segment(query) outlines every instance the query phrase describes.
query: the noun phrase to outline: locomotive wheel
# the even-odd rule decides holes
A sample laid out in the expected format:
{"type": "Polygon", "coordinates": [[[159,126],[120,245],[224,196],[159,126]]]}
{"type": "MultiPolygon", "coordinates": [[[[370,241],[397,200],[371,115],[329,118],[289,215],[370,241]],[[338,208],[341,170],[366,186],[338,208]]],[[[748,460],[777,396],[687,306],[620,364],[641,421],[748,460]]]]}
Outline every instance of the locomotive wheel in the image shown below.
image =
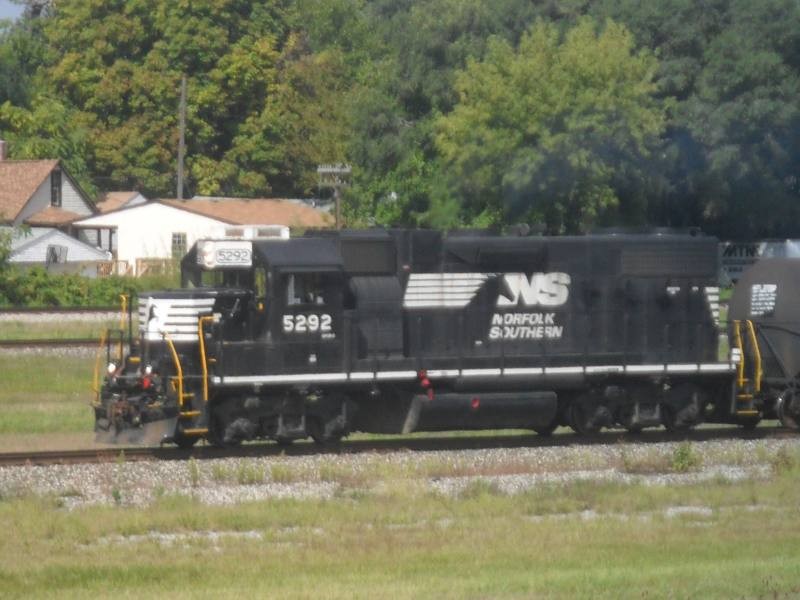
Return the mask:
{"type": "Polygon", "coordinates": [[[557,418],[549,424],[545,426],[531,428],[539,435],[545,437],[551,436],[559,424],[557,418]]]}
{"type": "Polygon", "coordinates": [[[663,404],[661,407],[661,411],[662,423],[667,431],[673,433],[689,431],[690,425],[680,420],[678,416],[679,411],[673,405],[667,404],[663,404]]]}
{"type": "Polygon", "coordinates": [[[216,416],[212,421],[212,426],[210,429],[208,438],[210,443],[217,448],[234,448],[241,445],[241,440],[237,438],[225,442],[225,435],[227,422],[222,416],[216,416]]]}
{"type": "Polygon", "coordinates": [[[781,394],[776,403],[776,413],[778,418],[783,426],[789,428],[796,430],[800,428],[798,425],[800,418],[800,401],[792,388],[789,388],[781,394]]]}
{"type": "Polygon", "coordinates": [[[313,418],[308,420],[308,432],[315,444],[321,447],[333,447],[339,444],[343,436],[339,434],[325,434],[325,428],[321,419],[317,418],[313,418]]]}
{"type": "Polygon", "coordinates": [[[185,450],[193,447],[198,441],[200,437],[188,436],[184,435],[181,433],[177,433],[174,438],[174,443],[180,448],[185,450]]]}
{"type": "Polygon", "coordinates": [[[591,435],[599,432],[601,425],[596,417],[596,413],[597,409],[589,399],[578,399],[570,404],[568,411],[568,416],[569,426],[577,433],[583,435],[591,435]]]}
{"type": "Polygon", "coordinates": [[[695,386],[689,383],[684,383],[677,386],[667,392],[667,401],[660,405],[662,423],[668,432],[683,432],[688,431],[697,424],[700,413],[702,392],[695,386]]]}

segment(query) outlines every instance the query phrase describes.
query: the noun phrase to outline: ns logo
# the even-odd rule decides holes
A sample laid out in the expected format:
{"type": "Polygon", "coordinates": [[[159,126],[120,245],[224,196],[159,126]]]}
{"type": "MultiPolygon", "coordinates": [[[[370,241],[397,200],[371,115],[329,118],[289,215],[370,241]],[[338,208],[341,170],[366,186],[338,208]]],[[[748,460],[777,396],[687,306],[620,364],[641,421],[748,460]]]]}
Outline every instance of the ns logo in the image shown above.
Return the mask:
{"type": "Polygon", "coordinates": [[[552,307],[564,305],[568,298],[571,279],[569,274],[561,272],[552,272],[550,273],[534,273],[529,278],[523,273],[507,273],[502,276],[502,288],[497,300],[497,307],[508,307],[517,306],[521,301],[523,305],[528,307],[539,306],[552,307]]]}

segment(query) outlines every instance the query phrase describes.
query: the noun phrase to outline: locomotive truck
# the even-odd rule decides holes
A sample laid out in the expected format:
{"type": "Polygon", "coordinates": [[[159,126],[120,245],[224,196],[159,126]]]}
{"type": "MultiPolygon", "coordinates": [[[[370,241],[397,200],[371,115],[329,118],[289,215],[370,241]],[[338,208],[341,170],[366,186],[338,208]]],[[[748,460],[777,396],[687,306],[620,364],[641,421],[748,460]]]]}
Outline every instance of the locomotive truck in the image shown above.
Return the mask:
{"type": "Polygon", "coordinates": [[[307,436],[324,445],[356,431],[386,433],[447,430],[525,428],[546,435],[562,424],[586,435],[606,427],[687,429],[703,421],[755,426],[762,417],[791,417],[789,392],[766,385],[753,352],[759,343],[752,319],[737,320],[730,355],[719,359],[719,297],[716,240],[696,232],[608,233],[561,237],[493,234],[481,231],[383,230],[310,231],[300,237],[223,236],[197,241],[181,262],[182,289],[141,293],[138,299],[138,324],[129,311],[128,328],[110,332],[105,344],[108,371],[96,382],[95,427],[99,440],[148,443],[168,441],[187,448],[202,438],[217,446],[269,438],[283,444],[307,436]]]}

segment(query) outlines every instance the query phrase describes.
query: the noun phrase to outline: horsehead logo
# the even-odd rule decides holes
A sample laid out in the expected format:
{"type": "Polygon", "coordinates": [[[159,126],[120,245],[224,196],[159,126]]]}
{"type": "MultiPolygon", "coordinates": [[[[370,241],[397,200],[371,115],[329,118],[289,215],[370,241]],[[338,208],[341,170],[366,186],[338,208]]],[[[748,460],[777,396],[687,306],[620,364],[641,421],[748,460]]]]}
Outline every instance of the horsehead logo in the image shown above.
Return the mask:
{"type": "Polygon", "coordinates": [[[571,276],[564,272],[534,273],[529,276],[523,273],[499,273],[447,272],[445,273],[411,273],[404,295],[403,304],[404,308],[462,308],[468,305],[488,280],[500,277],[500,290],[496,302],[497,307],[509,308],[521,304],[527,307],[541,306],[546,307],[562,306],[568,299],[571,276]]]}

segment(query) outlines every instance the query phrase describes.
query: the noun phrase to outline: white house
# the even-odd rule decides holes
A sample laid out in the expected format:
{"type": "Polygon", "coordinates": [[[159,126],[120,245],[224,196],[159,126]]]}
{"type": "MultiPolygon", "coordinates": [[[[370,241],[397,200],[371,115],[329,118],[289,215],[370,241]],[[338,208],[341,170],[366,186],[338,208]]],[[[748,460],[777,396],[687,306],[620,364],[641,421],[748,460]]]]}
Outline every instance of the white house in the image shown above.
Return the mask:
{"type": "Polygon", "coordinates": [[[111,260],[112,256],[110,252],[87,244],[57,229],[40,227],[33,227],[12,238],[9,262],[18,266],[26,267],[31,266],[44,266],[50,271],[79,273],[88,276],[96,276],[98,263],[105,263],[111,260]]]}
{"type": "Polygon", "coordinates": [[[27,235],[14,237],[9,262],[27,265],[38,264],[50,266],[65,263],[81,263],[110,259],[110,254],[97,250],[92,240],[69,240],[67,233],[73,220],[95,214],[98,210],[68,173],[59,160],[7,160],[5,153],[5,142],[0,140],[0,226],[19,229],[23,227],[27,230],[27,235]]]}
{"type": "Polygon", "coordinates": [[[123,272],[139,276],[151,261],[164,261],[181,258],[198,239],[213,235],[226,225],[281,225],[297,228],[323,227],[331,225],[330,215],[302,202],[272,199],[243,199],[199,197],[189,200],[161,200],[131,205],[73,222],[72,226],[87,236],[108,233],[112,243],[111,248],[123,272]]]}

